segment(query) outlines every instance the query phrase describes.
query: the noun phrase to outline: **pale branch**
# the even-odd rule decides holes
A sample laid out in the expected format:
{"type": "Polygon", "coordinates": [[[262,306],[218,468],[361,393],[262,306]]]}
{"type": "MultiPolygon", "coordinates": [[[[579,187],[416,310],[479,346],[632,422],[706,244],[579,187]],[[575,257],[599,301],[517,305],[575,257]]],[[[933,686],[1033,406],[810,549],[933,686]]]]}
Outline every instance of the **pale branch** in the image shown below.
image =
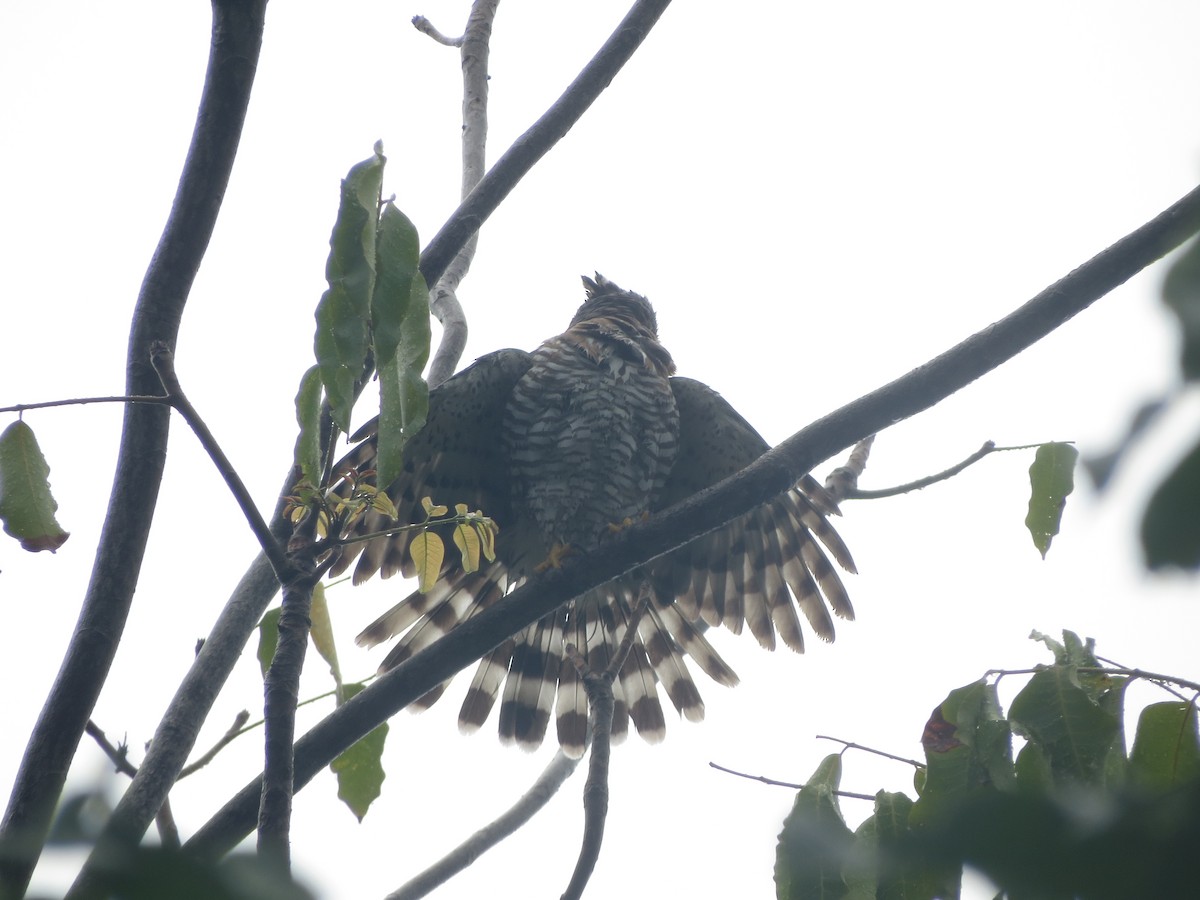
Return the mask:
{"type": "MultiPolygon", "coordinates": [[[[1111,246],[1010,314],[917,369],[805,427],[738,474],[680,504],[622,531],[596,552],[535,576],[491,607],[474,616],[379,679],[312,728],[296,744],[296,785],[302,786],[348,746],[414,700],[485,655],[507,636],[517,633],[568,600],[625,573],[740,516],[785,491],[819,463],[866,436],[927,409],[1035,343],[1107,293],[1200,231],[1200,189],[1196,189],[1151,221],[1111,246]]],[[[191,839],[188,846],[204,856],[218,856],[229,850],[253,828],[259,779],[246,786],[191,839]]]]}
{"type": "Polygon", "coordinates": [[[537,122],[515,141],[459,206],[422,252],[420,268],[428,284],[436,284],[468,238],[476,232],[523,177],[576,123],[632,56],[669,4],[670,0],[637,0],[606,42],[566,90],[537,122]]]}
{"type": "MultiPolygon", "coordinates": [[[[111,494],[88,588],[64,660],[29,739],[0,829],[0,842],[19,841],[31,851],[0,858],[0,896],[23,896],[44,842],[67,772],[121,640],[143,559],[165,463],[169,411],[158,404],[127,404],[111,494]]],[[[126,361],[126,395],[152,395],[159,383],[148,361],[151,342],[175,343],[184,305],[214,228],[238,146],[261,46],[266,0],[213,0],[213,20],[208,68],[200,100],[195,129],[171,211],[141,287],[132,318],[126,361]]]]}
{"type": "Polygon", "coordinates": [[[608,780],[611,756],[611,737],[615,703],[613,685],[636,639],[639,624],[651,601],[651,588],[643,581],[638,602],[626,626],[625,633],[608,666],[602,672],[593,672],[575,645],[567,645],[566,651],[584,685],[589,705],[589,730],[592,736],[588,775],[582,792],[585,817],[584,830],[577,862],[568,885],[561,900],[579,900],[594,870],[602,845],[609,800],[608,780]]]}
{"type": "Polygon", "coordinates": [[[568,757],[560,750],[535,782],[517,802],[500,816],[479,830],[452,851],[387,896],[387,900],[419,900],[474,863],[481,855],[518,830],[546,805],[564,783],[576,770],[581,760],[568,757]]]}
{"type": "Polygon", "coordinates": [[[140,403],[169,405],[169,397],[157,395],[142,395],[134,396],[118,395],[111,396],[76,398],[18,404],[0,408],[0,413],[7,413],[14,412],[22,415],[25,411],[67,406],[71,406],[101,403],[119,403],[123,404],[140,403]]]}
{"type": "MultiPolygon", "coordinates": [[[[460,201],[467,198],[483,176],[487,133],[488,67],[491,31],[499,0],[474,0],[463,36],[450,44],[460,48],[463,84],[461,151],[462,157],[460,201]]],[[[469,270],[477,249],[478,235],[477,229],[466,240],[436,284],[431,286],[430,302],[432,311],[442,325],[442,337],[429,369],[428,382],[433,388],[453,375],[465,347],[468,331],[466,317],[455,292],[469,270]]],[[[422,17],[416,17],[413,24],[435,39],[444,38],[422,17]],[[420,18],[429,30],[416,24],[420,18]]]]}
{"type": "Polygon", "coordinates": [[[900,485],[884,489],[862,489],[852,486],[847,489],[844,496],[848,499],[881,499],[899,495],[922,489],[931,485],[951,478],[992,453],[1031,449],[1042,445],[1036,444],[1015,446],[997,447],[994,442],[989,440],[984,443],[980,449],[958,463],[941,472],[900,485]]]}
{"type": "Polygon", "coordinates": [[[243,733],[244,728],[249,720],[249,711],[243,710],[236,715],[233,723],[221,738],[215,743],[213,747],[194,761],[181,769],[178,778],[183,779],[193,774],[209,764],[226,746],[243,733]]]}
{"type": "Polygon", "coordinates": [[[865,468],[876,435],[871,434],[859,441],[852,450],[845,465],[833,469],[826,477],[825,487],[835,500],[840,502],[857,489],[858,480],[865,468]]]}
{"type": "Polygon", "coordinates": [[[875,748],[827,735],[816,735],[816,740],[826,740],[841,744],[844,750],[854,749],[895,761],[904,763],[919,769],[926,769],[926,764],[919,761],[895,755],[875,748]]]}
{"type": "Polygon", "coordinates": [[[462,36],[451,38],[443,34],[423,15],[414,15],[411,21],[414,27],[420,32],[425,34],[440,44],[450,47],[461,47],[464,39],[462,36]]]}
{"type": "Polygon", "coordinates": [[[175,372],[173,354],[168,345],[156,341],[150,348],[151,362],[168,396],[170,406],[178,412],[192,430],[233,496],[281,584],[285,584],[294,577],[293,566],[280,542],[273,535],[268,524],[255,505],[249,491],[203,419],[188,400],[175,372]]]}
{"type": "MultiPolygon", "coordinates": [[[[805,784],[786,782],[759,775],[753,775],[735,770],[710,761],[709,766],[715,770],[749,780],[755,781],[770,786],[777,786],[797,790],[805,788],[805,784]]],[[[833,792],[838,796],[853,799],[872,801],[876,800],[875,795],[839,790],[833,792]]]]}

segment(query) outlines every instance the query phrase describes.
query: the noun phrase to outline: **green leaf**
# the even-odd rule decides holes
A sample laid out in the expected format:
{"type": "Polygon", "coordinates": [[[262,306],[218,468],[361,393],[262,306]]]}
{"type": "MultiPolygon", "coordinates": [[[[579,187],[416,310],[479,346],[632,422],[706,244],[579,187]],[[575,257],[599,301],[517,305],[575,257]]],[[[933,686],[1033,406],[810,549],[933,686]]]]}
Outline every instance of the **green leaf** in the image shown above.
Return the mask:
{"type": "Polygon", "coordinates": [[[1200,736],[1197,729],[1197,708],[1193,703],[1178,701],[1166,701],[1147,706],[1140,715],[1130,758],[1132,776],[1137,782],[1155,788],[1167,788],[1200,778],[1200,736]]]}
{"type": "Polygon", "coordinates": [[[31,428],[19,419],[6,428],[0,436],[0,518],[7,533],[18,540],[24,549],[32,552],[57,550],[69,537],[56,520],[54,514],[58,506],[51,493],[48,479],[49,469],[31,428]]]}
{"type": "Polygon", "coordinates": [[[1200,567],[1200,517],[1195,513],[1200,507],[1200,443],[1198,443],[1155,490],[1149,501],[1141,523],[1141,540],[1146,566],[1152,570],[1175,567],[1194,570],[1200,567]]]}
{"type": "Polygon", "coordinates": [[[384,163],[381,144],[377,143],[372,157],[355,165],[343,181],[338,215],[332,232],[326,274],[329,287],[319,302],[316,313],[315,352],[334,422],[344,431],[348,431],[356,381],[363,373],[370,349],[369,326],[376,275],[376,236],[384,163]]]}
{"type": "Polygon", "coordinates": [[[1072,491],[1075,462],[1079,452],[1070,444],[1054,442],[1040,445],[1030,468],[1031,494],[1026,523],[1036,547],[1044,559],[1054,536],[1058,534],[1062,513],[1067,497],[1072,491]]]}
{"type": "Polygon", "coordinates": [[[341,686],[342,680],[332,625],[323,583],[318,582],[314,587],[310,615],[311,622],[310,639],[320,655],[328,664],[336,685],[341,686]]]}
{"type": "Polygon", "coordinates": [[[321,478],[320,417],[321,405],[321,375],[319,367],[315,365],[308,369],[302,377],[299,389],[295,399],[296,417],[299,429],[294,452],[294,461],[301,471],[304,478],[312,485],[319,485],[321,478]]]}
{"type": "Polygon", "coordinates": [[[401,473],[403,445],[424,425],[428,408],[428,387],[421,375],[429,356],[430,332],[428,287],[419,271],[419,244],[415,227],[390,201],[384,207],[380,222],[378,253],[378,276],[372,309],[372,324],[380,382],[380,413],[377,466],[379,485],[387,487],[401,473]]]}
{"type": "Polygon", "coordinates": [[[1192,240],[1169,268],[1163,284],[1162,292],[1164,301],[1179,320],[1183,337],[1181,365],[1185,379],[1191,380],[1200,379],[1200,241],[1192,240]]]}
{"type": "MultiPolygon", "coordinates": [[[[383,722],[333,760],[330,767],[338,779],[338,796],[361,822],[372,802],[380,795],[382,782],[386,776],[381,762],[382,754],[388,731],[388,724],[383,722]]],[[[347,700],[363,689],[362,684],[345,684],[342,689],[342,699],[347,700]]]]}
{"type": "Polygon", "coordinates": [[[278,624],[281,612],[281,607],[276,607],[267,611],[263,616],[258,625],[259,637],[257,652],[257,657],[262,675],[265,677],[273,659],[278,646],[279,636],[278,624]]]}
{"type": "MultiPolygon", "coordinates": [[[[961,881],[961,867],[957,865],[939,865],[907,866],[902,854],[896,855],[891,849],[907,839],[910,833],[909,824],[914,802],[904,794],[879,791],[875,799],[875,814],[869,821],[873,822],[877,848],[880,854],[875,892],[866,896],[871,900],[932,900],[939,897],[953,897],[958,895],[961,881]]],[[[860,827],[856,837],[863,831],[860,827]]]]}
{"type": "Polygon", "coordinates": [[[775,876],[777,896],[781,900],[797,900],[843,898],[848,890],[841,871],[853,857],[853,836],[840,813],[835,794],[840,780],[841,756],[833,753],[824,759],[814,774],[798,793],[792,810],[786,818],[777,845],[775,876]]]}
{"type": "Polygon", "coordinates": [[[1073,666],[1055,666],[1036,673],[1012,701],[1009,712],[1010,723],[1017,731],[1042,747],[1057,784],[1102,784],[1105,761],[1120,733],[1119,717],[1112,711],[1101,707],[1077,681],[1073,666]]]}

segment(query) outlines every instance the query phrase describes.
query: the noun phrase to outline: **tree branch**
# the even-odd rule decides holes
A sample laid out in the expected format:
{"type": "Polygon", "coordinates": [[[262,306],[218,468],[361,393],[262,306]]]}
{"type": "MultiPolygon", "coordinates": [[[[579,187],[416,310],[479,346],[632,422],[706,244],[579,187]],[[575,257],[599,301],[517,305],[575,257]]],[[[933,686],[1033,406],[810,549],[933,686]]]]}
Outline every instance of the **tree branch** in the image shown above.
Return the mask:
{"type": "Polygon", "coordinates": [[[591,671],[582,655],[574,645],[567,645],[566,650],[584,685],[589,705],[589,731],[592,737],[588,773],[583,792],[583,802],[585,814],[584,832],[577,861],[568,885],[561,900],[580,900],[600,855],[607,815],[609,799],[608,775],[610,770],[612,725],[615,708],[613,686],[636,638],[639,624],[650,602],[649,583],[643,582],[637,607],[630,618],[621,642],[607,667],[601,672],[591,671]]]}
{"type": "Polygon", "coordinates": [[[311,621],[310,615],[313,589],[319,577],[311,571],[284,586],[281,615],[278,622],[279,642],[264,681],[264,706],[265,758],[263,785],[258,816],[258,854],[286,872],[290,865],[290,829],[294,766],[292,747],[295,731],[295,714],[299,699],[299,680],[307,647],[311,621]]]}
{"type": "MultiPolygon", "coordinates": [[[[87,592],[63,663],[27,745],[0,830],[0,840],[19,840],[30,852],[0,858],[0,896],[22,896],[48,832],[54,805],[61,793],[68,768],[115,655],[130,608],[157,499],[165,459],[169,412],[164,406],[137,403],[127,406],[112,492],[87,592]]],[[[172,210],[147,272],[134,311],[127,354],[127,395],[147,395],[156,392],[159,382],[148,362],[151,342],[158,340],[174,346],[183,307],[212,233],[236,153],[261,45],[266,0],[215,0],[209,62],[195,129],[172,210]]]]}
{"type": "Polygon", "coordinates": [[[249,491],[202,418],[187,398],[175,372],[173,352],[165,342],[155,342],[151,348],[151,363],[167,394],[169,405],[181,415],[194,433],[228,487],[273,569],[280,583],[285,583],[293,578],[293,568],[283,547],[273,534],[254,503],[249,491]]]}
{"type": "Polygon", "coordinates": [[[387,896],[386,900],[419,900],[468,867],[484,853],[515,832],[543,808],[578,767],[580,761],[567,756],[560,750],[527,792],[503,814],[478,831],[448,854],[387,896]]]}
{"type": "MultiPolygon", "coordinates": [[[[462,171],[460,200],[465,200],[483,177],[487,134],[488,64],[490,35],[499,0],[475,0],[463,36],[450,44],[460,48],[463,79],[462,171]]],[[[430,306],[443,328],[439,346],[430,367],[428,382],[434,388],[453,374],[464,350],[468,333],[467,322],[455,290],[468,272],[477,248],[479,231],[475,231],[465,242],[430,293],[430,306]]],[[[427,20],[419,16],[414,18],[414,25],[430,36],[446,42],[427,20]]]]}
{"type": "Polygon", "coordinates": [[[668,5],[671,0],[638,0],[603,46],[562,95],[539,120],[517,139],[449,218],[422,253],[420,268],[428,284],[435,284],[446,270],[453,258],[530,169],[564,136],[608,85],[637,49],[668,5]]]}
{"type": "MultiPolygon", "coordinates": [[[[1200,187],[1148,223],[1105,250],[1010,314],[917,369],[807,426],[740,473],[645,522],[634,524],[594,553],[542,573],[383,676],[311,729],[296,744],[296,783],[299,788],[353,742],[429,690],[486,654],[508,635],[515,634],[567,601],[752,510],[790,487],[818,463],[860,439],[930,407],[1035,343],[1098,299],[1200,231],[1200,187]]],[[[246,786],[194,836],[187,846],[205,856],[218,856],[229,850],[253,828],[259,780],[246,786]]]]}

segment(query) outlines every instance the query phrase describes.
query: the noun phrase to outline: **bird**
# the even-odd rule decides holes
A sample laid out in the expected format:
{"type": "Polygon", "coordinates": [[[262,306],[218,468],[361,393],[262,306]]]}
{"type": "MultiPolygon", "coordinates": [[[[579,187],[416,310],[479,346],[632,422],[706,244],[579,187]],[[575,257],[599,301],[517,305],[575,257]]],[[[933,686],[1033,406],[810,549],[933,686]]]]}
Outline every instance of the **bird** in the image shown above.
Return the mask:
{"type": "MultiPolygon", "coordinates": [[[[676,375],[674,359],[659,340],[657,318],[649,301],[598,274],[583,278],[585,299],[565,330],[530,353],[512,348],[489,353],[430,391],[427,423],[404,445],[402,474],[385,489],[402,521],[423,521],[423,499],[481,510],[498,526],[494,559],[469,572],[449,553],[431,590],[412,593],[363,630],[356,642],[369,648],[399,637],[378,668],[391,669],[548,566],[568,565],[572,556],[592,552],[627,525],[679,502],[746,467],[770,446],[726,400],[702,382],[676,375]]],[[[590,669],[606,668],[631,622],[636,633],[614,686],[613,739],[625,737],[629,724],[650,743],[662,740],[667,728],[658,687],[685,720],[701,721],[705,708],[688,661],[721,685],[734,686],[739,679],[706,638],[707,629],[722,626],[737,634],[746,626],[763,647],[774,650],[777,636],[793,651],[804,652],[799,610],[820,639],[834,639],[833,614],[853,620],[853,608],[832,560],[849,573],[857,572],[850,554],[828,517],[839,514],[835,499],[809,474],[787,493],[633,572],[574,598],[521,632],[507,636],[478,665],[459,713],[459,729],[469,733],[483,726],[499,698],[500,740],[535,750],[546,736],[553,711],[560,748],[571,758],[583,755],[587,738],[587,699],[578,668],[564,654],[570,644],[590,669]]],[[[413,531],[348,544],[330,573],[337,576],[354,564],[353,582],[416,572],[409,552],[413,531]]],[[[376,454],[376,421],[355,434],[356,443],[336,469],[369,480],[376,454]]],[[[351,525],[353,535],[373,534],[395,525],[383,513],[371,508],[351,525]]],[[[424,709],[441,697],[446,682],[416,701],[424,709]]],[[[348,492],[349,476],[334,491],[348,492]]]]}

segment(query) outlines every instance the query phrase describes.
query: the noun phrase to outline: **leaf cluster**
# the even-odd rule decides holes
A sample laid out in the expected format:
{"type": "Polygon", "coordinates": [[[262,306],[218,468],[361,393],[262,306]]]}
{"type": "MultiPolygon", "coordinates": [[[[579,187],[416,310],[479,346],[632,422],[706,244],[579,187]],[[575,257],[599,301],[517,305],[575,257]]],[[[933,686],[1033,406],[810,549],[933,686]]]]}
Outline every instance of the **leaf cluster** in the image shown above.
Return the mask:
{"type": "Polygon", "coordinates": [[[1008,898],[1108,898],[1188,896],[1194,894],[1200,873],[1193,850],[1200,835],[1200,746],[1195,698],[1154,703],[1140,712],[1131,749],[1126,752],[1124,697],[1132,676],[1125,670],[1105,670],[1096,659],[1093,644],[1065,631],[1062,642],[1034,633],[1054,654],[1054,662],[1035,670],[1004,712],[994,682],[985,678],[952,691],[934,711],[922,737],[927,765],[916,773],[916,800],[898,792],[877,792],[873,815],[851,832],[836,800],[842,772],[841,755],[827,757],[798,795],[779,838],[775,876],[780,900],[819,898],[957,898],[965,865],[985,873],[1008,898]],[[1024,742],[1014,756],[1014,736],[1024,742]]]}

